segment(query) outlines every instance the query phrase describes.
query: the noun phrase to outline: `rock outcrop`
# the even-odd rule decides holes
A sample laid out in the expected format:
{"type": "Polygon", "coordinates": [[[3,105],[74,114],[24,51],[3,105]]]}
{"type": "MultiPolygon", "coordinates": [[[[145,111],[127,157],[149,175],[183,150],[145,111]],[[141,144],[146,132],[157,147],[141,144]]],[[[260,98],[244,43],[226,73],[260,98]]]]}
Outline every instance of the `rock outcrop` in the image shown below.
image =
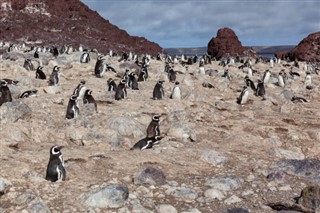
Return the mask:
{"type": "Polygon", "coordinates": [[[320,32],[316,32],[309,35],[305,38],[291,51],[287,54],[287,58],[288,57],[292,60],[306,61],[315,62],[320,62],[320,32]]]}
{"type": "Polygon", "coordinates": [[[217,59],[219,59],[223,57],[234,56],[251,56],[256,57],[256,53],[251,49],[246,47],[243,47],[237,36],[232,29],[228,28],[223,28],[218,30],[216,38],[213,38],[209,41],[207,50],[208,54],[217,59]]]}
{"type": "Polygon", "coordinates": [[[96,49],[102,52],[107,52],[111,49],[114,51],[132,51],[139,54],[143,53],[156,54],[162,50],[159,45],[142,37],[131,36],[125,31],[120,29],[103,18],[96,12],[92,10],[79,0],[58,0],[54,1],[48,0],[41,1],[37,0],[0,0],[0,17],[1,21],[0,26],[0,40],[16,43],[24,42],[37,45],[58,45],[69,44],[77,48],[81,43],[85,48],[96,49]]]}

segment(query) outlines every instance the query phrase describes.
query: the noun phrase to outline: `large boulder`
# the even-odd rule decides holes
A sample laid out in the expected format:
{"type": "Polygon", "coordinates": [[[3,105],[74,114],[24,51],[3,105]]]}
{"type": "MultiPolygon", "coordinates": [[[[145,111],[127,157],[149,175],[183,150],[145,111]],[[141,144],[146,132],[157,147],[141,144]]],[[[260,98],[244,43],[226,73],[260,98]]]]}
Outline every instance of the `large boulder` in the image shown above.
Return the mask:
{"type": "Polygon", "coordinates": [[[228,28],[223,28],[218,30],[216,38],[213,38],[209,41],[207,50],[208,54],[215,58],[219,60],[219,59],[223,57],[234,56],[250,56],[255,57],[257,56],[255,52],[251,49],[246,47],[243,47],[237,36],[232,29],[228,28]]]}

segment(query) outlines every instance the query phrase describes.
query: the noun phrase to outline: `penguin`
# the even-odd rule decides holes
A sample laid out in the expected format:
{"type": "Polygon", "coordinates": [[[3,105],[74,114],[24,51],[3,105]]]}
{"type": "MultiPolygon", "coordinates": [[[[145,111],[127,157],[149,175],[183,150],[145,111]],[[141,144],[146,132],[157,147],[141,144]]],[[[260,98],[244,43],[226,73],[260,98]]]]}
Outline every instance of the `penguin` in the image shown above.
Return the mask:
{"type": "Polygon", "coordinates": [[[202,57],[199,63],[199,71],[200,75],[205,75],[204,60],[202,57]]]}
{"type": "Polygon", "coordinates": [[[109,53],[109,57],[113,57],[113,52],[110,48],[109,53]]]}
{"type": "Polygon", "coordinates": [[[39,58],[39,50],[37,48],[34,53],[34,58],[39,58]]]}
{"type": "Polygon", "coordinates": [[[179,82],[177,81],[176,80],[175,85],[170,96],[171,99],[175,99],[180,100],[181,98],[181,90],[179,86],[179,82]]]}
{"type": "Polygon", "coordinates": [[[109,78],[107,82],[108,87],[108,91],[116,91],[117,87],[117,85],[113,79],[111,78],[109,78]]]}
{"type": "Polygon", "coordinates": [[[138,78],[138,81],[146,81],[148,78],[148,71],[146,66],[145,63],[142,67],[141,73],[140,71],[138,78]]]}
{"type": "Polygon", "coordinates": [[[237,99],[237,103],[241,105],[243,105],[247,103],[248,98],[249,94],[249,90],[248,90],[247,86],[244,86],[239,97],[237,99]]]}
{"type": "Polygon", "coordinates": [[[53,47],[51,51],[51,52],[54,57],[58,57],[59,53],[58,48],[57,47],[53,47]]]}
{"type": "Polygon", "coordinates": [[[248,76],[251,77],[253,76],[253,72],[251,67],[248,67],[248,76]]]}
{"type": "Polygon", "coordinates": [[[257,88],[256,89],[255,94],[256,96],[260,96],[264,98],[265,94],[265,89],[264,84],[262,80],[258,80],[257,88]]]}
{"type": "Polygon", "coordinates": [[[45,80],[46,78],[46,76],[44,72],[43,71],[43,67],[41,66],[39,66],[36,71],[36,79],[40,79],[45,80]]]}
{"type": "Polygon", "coordinates": [[[55,65],[49,79],[49,86],[54,86],[59,84],[60,76],[60,67],[56,66],[55,65]]]}
{"type": "Polygon", "coordinates": [[[293,96],[291,100],[293,103],[301,103],[308,102],[305,98],[294,96],[293,96]]]}
{"type": "Polygon", "coordinates": [[[104,74],[105,73],[107,68],[106,64],[105,64],[102,62],[106,59],[103,58],[103,55],[99,55],[96,62],[94,70],[95,74],[95,76],[101,78],[104,74]]]}
{"type": "Polygon", "coordinates": [[[269,64],[270,64],[270,68],[273,68],[274,66],[274,61],[271,57],[269,64]]]}
{"type": "Polygon", "coordinates": [[[29,90],[24,92],[20,95],[20,98],[34,97],[38,95],[37,94],[38,90],[34,89],[33,90],[29,90]]]}
{"type": "Polygon", "coordinates": [[[122,79],[117,87],[115,95],[115,100],[120,100],[125,98],[126,96],[127,98],[126,82],[124,79],[122,79]]]}
{"type": "Polygon", "coordinates": [[[256,89],[254,82],[248,77],[248,76],[247,74],[245,77],[245,82],[246,86],[251,88],[255,93],[256,89]]]}
{"type": "Polygon", "coordinates": [[[80,113],[79,110],[78,101],[77,96],[74,96],[72,95],[69,100],[67,108],[66,117],[68,119],[72,119],[78,117],[79,113],[80,113]]]}
{"type": "Polygon", "coordinates": [[[285,72],[282,70],[281,70],[278,75],[278,84],[280,87],[284,87],[286,82],[286,77],[285,79],[286,75],[285,72]]]}
{"type": "Polygon", "coordinates": [[[8,86],[6,85],[8,85],[7,81],[3,80],[1,80],[0,83],[1,84],[0,87],[0,106],[4,103],[8,102],[12,102],[12,97],[11,92],[8,86]]]}
{"type": "Polygon", "coordinates": [[[300,74],[297,72],[295,72],[291,70],[290,69],[289,73],[292,77],[293,79],[295,76],[300,77],[300,74]]]}
{"type": "Polygon", "coordinates": [[[47,167],[46,175],[45,179],[49,181],[55,182],[58,181],[64,181],[66,178],[66,171],[64,165],[64,160],[61,151],[62,148],[65,148],[62,146],[52,146],[50,149],[50,158],[47,167]]]}
{"type": "Polygon", "coordinates": [[[229,81],[231,77],[227,68],[224,72],[225,73],[221,76],[228,79],[229,81]]]}
{"type": "Polygon", "coordinates": [[[176,72],[171,68],[170,70],[169,68],[168,75],[169,82],[175,82],[176,80],[176,72]]]}
{"type": "Polygon", "coordinates": [[[135,77],[135,73],[132,72],[128,75],[129,79],[128,84],[131,89],[134,90],[139,90],[138,85],[137,79],[135,77]]]}
{"type": "Polygon", "coordinates": [[[159,80],[156,84],[153,90],[153,99],[155,100],[159,100],[163,98],[164,96],[164,92],[163,85],[164,81],[160,80],[159,80]]]}
{"type": "Polygon", "coordinates": [[[147,136],[145,136],[151,138],[149,137],[159,136],[160,134],[159,121],[160,123],[160,115],[154,115],[152,118],[152,119],[147,128],[147,136]]]}
{"type": "Polygon", "coordinates": [[[126,53],[123,53],[121,57],[118,61],[119,62],[123,61],[121,60],[127,61],[129,57],[130,56],[126,53]]]}
{"type": "Polygon", "coordinates": [[[149,138],[147,137],[140,140],[129,150],[141,149],[139,150],[148,149],[152,148],[154,144],[158,144],[159,142],[162,138],[163,137],[157,136],[153,136],[155,137],[151,137],[149,138]]]}
{"type": "Polygon", "coordinates": [[[78,50],[79,52],[83,52],[84,49],[83,48],[82,44],[80,44],[78,50]]]}
{"type": "Polygon", "coordinates": [[[266,84],[267,84],[270,78],[271,74],[270,70],[268,69],[266,70],[265,71],[263,77],[263,83],[266,84]]]}
{"type": "Polygon", "coordinates": [[[93,103],[95,107],[96,113],[97,111],[97,104],[95,100],[92,95],[92,90],[88,89],[86,89],[84,94],[83,101],[84,104],[88,104],[93,103]]]}
{"type": "Polygon", "coordinates": [[[306,86],[311,86],[312,82],[312,78],[311,73],[307,71],[306,74],[304,82],[305,87],[306,86]]]}
{"type": "Polygon", "coordinates": [[[66,53],[70,55],[73,51],[73,47],[70,45],[68,45],[67,48],[66,53]]]}
{"type": "Polygon", "coordinates": [[[72,96],[76,96],[78,100],[79,99],[83,99],[85,92],[87,88],[85,86],[86,81],[85,80],[81,80],[77,87],[74,90],[72,96]]]}
{"type": "Polygon", "coordinates": [[[5,81],[8,83],[6,84],[17,85],[19,82],[20,81],[5,78],[4,79],[0,79],[0,81],[5,81]]]}
{"type": "Polygon", "coordinates": [[[86,52],[83,52],[80,58],[80,63],[89,63],[91,59],[90,60],[90,56],[89,52],[85,51],[86,52]]]}
{"type": "Polygon", "coordinates": [[[23,67],[28,71],[33,71],[34,69],[34,67],[31,61],[32,60],[28,58],[28,59],[25,60],[23,67]]]}
{"type": "Polygon", "coordinates": [[[308,71],[308,65],[305,61],[304,63],[303,70],[306,71],[308,71]]]}

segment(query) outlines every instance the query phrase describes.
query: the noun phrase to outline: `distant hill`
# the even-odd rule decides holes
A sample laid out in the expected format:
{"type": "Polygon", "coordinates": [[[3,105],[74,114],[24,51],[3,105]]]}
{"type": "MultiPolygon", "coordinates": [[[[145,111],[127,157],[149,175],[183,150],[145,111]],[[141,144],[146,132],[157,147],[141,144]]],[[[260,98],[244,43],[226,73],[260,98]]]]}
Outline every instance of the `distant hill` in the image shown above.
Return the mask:
{"type": "MultiPolygon", "coordinates": [[[[179,55],[183,54],[188,55],[200,55],[207,54],[207,47],[195,47],[193,48],[165,48],[165,50],[168,54],[173,55],[179,55]]],[[[275,54],[276,52],[283,51],[289,51],[291,50],[296,46],[292,45],[284,45],[280,46],[252,46],[251,48],[257,52],[259,54],[275,54]]]]}

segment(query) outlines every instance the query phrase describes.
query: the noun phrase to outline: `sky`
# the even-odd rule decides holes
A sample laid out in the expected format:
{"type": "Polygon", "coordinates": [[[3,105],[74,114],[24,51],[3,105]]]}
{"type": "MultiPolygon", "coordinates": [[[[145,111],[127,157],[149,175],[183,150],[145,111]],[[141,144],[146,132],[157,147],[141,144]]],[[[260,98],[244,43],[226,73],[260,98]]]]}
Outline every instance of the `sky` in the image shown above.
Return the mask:
{"type": "Polygon", "coordinates": [[[286,45],[296,45],[304,38],[312,33],[320,31],[320,0],[80,0],[84,3],[91,9],[98,12],[100,15],[111,23],[126,31],[133,36],[140,36],[157,43],[163,48],[202,47],[206,47],[212,37],[216,37],[218,29],[226,27],[231,28],[237,35],[243,46],[263,46],[286,45]]]}

